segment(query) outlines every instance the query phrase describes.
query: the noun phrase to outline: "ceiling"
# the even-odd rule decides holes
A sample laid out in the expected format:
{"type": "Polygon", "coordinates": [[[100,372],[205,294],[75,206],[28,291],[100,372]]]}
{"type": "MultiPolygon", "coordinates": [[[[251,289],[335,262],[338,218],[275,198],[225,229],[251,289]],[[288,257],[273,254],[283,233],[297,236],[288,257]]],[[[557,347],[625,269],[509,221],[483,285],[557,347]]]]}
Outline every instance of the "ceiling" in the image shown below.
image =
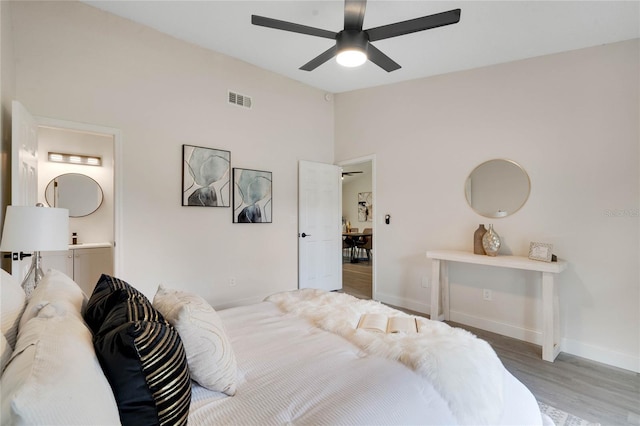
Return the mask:
{"type": "Polygon", "coordinates": [[[343,172],[353,172],[358,171],[363,173],[358,173],[350,175],[342,175],[342,184],[350,183],[361,178],[372,179],[372,162],[369,160],[360,163],[345,165],[341,166],[343,172]]]}
{"type": "Polygon", "coordinates": [[[205,1],[83,1],[88,4],[153,28],[177,38],[233,57],[331,93],[337,93],[474,68],[636,38],[640,37],[640,1],[488,1],[368,0],[364,22],[364,29],[380,26],[458,8],[462,10],[460,23],[376,42],[375,46],[401,65],[401,69],[388,73],[370,62],[358,68],[343,68],[332,59],[311,72],[303,71],[298,68],[333,45],[333,40],[251,25],[251,15],[255,14],[337,32],[343,28],[343,2],[335,0],[307,1],[240,0],[226,1],[213,0],[205,1]]]}

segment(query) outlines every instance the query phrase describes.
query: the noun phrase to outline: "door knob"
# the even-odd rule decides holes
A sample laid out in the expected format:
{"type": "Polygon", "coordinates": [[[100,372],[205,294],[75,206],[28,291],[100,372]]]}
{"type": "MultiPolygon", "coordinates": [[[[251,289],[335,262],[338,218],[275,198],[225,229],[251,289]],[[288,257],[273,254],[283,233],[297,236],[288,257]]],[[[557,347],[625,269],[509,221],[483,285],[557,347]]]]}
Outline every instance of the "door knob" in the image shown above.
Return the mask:
{"type": "Polygon", "coordinates": [[[308,236],[312,236],[309,234],[307,234],[303,232],[301,235],[302,238],[304,238],[308,236]]]}

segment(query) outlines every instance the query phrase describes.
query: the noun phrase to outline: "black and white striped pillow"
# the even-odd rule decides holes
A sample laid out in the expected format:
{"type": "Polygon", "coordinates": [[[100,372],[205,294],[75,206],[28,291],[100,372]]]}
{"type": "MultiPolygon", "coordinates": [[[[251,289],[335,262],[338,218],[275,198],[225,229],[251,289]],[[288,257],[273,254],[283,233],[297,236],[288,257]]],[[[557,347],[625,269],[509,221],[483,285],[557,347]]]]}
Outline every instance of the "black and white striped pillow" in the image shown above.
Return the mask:
{"type": "Polygon", "coordinates": [[[176,330],[162,316],[141,293],[123,281],[104,276],[104,285],[97,292],[97,300],[92,304],[90,299],[85,316],[98,313],[92,322],[97,329],[93,340],[97,355],[104,372],[113,390],[118,407],[122,425],[186,425],[191,399],[191,382],[183,344],[176,330]],[[96,317],[103,317],[99,322],[96,317]]]}

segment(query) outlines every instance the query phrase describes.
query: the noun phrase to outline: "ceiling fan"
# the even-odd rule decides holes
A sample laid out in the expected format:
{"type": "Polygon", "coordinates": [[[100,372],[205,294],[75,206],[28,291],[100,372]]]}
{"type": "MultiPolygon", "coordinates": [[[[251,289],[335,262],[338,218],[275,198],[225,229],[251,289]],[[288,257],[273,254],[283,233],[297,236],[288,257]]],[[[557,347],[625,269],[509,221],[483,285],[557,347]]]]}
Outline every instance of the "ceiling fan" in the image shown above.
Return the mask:
{"type": "Polygon", "coordinates": [[[347,176],[351,176],[355,174],[359,174],[364,172],[360,171],[350,171],[348,172],[342,172],[342,177],[347,176]]]}
{"type": "Polygon", "coordinates": [[[370,43],[372,42],[430,29],[457,23],[460,21],[461,9],[457,9],[391,24],[363,30],[363,24],[366,5],[366,0],[345,0],[344,15],[344,29],[337,33],[331,31],[275,19],[256,15],[252,15],[252,24],[260,26],[336,40],[336,44],[299,68],[305,71],[311,71],[335,56],[341,65],[352,67],[361,65],[368,59],[389,73],[402,67],[370,43]]]}

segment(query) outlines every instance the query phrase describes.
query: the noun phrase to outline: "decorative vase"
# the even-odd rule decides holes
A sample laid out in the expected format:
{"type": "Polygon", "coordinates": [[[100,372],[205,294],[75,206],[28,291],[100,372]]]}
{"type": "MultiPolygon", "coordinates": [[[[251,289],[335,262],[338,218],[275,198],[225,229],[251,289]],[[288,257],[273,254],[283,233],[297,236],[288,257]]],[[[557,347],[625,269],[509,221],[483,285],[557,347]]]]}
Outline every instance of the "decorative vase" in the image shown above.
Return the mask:
{"type": "Polygon", "coordinates": [[[497,256],[501,243],[499,235],[494,231],[492,223],[491,225],[490,223],[489,228],[482,238],[482,245],[486,254],[490,256],[497,256]]]}
{"type": "Polygon", "coordinates": [[[478,228],[474,233],[474,241],[473,250],[474,254],[484,255],[486,254],[483,245],[482,241],[483,237],[487,231],[483,224],[480,224],[478,228]]]}

